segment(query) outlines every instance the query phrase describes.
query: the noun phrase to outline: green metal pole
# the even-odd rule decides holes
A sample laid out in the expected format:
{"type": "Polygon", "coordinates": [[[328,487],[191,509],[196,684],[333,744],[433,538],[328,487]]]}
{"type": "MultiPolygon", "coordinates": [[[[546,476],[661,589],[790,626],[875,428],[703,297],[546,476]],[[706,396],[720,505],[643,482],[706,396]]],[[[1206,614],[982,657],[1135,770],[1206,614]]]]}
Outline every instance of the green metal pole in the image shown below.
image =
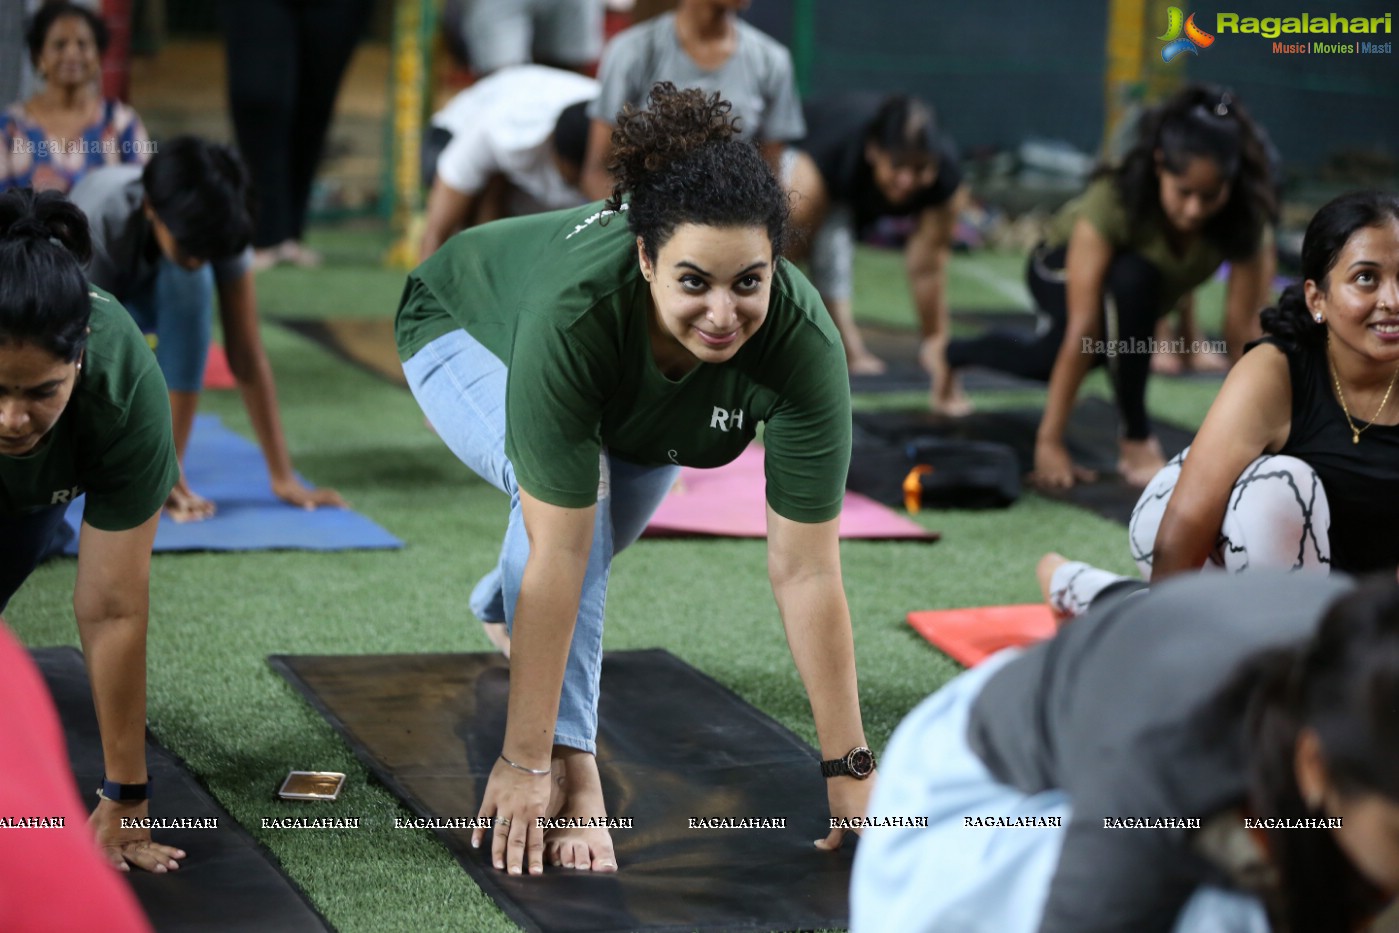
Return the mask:
{"type": "Polygon", "coordinates": [[[816,40],[815,10],[816,0],[795,0],[793,11],[791,47],[795,77],[799,93],[805,98],[811,94],[811,79],[815,56],[816,40]]]}

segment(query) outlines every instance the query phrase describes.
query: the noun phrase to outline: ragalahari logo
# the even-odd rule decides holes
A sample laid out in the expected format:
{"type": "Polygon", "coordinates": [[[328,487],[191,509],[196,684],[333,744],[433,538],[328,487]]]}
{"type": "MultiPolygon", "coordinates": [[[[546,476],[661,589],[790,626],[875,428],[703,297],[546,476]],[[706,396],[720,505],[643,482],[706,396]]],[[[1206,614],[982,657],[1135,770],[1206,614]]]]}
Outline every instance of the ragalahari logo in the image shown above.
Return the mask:
{"type": "Polygon", "coordinates": [[[1180,8],[1172,6],[1168,8],[1168,31],[1158,39],[1166,43],[1161,52],[1164,61],[1168,63],[1184,51],[1198,56],[1197,49],[1209,47],[1214,41],[1214,36],[1204,32],[1195,24],[1193,12],[1187,19],[1180,8]]]}

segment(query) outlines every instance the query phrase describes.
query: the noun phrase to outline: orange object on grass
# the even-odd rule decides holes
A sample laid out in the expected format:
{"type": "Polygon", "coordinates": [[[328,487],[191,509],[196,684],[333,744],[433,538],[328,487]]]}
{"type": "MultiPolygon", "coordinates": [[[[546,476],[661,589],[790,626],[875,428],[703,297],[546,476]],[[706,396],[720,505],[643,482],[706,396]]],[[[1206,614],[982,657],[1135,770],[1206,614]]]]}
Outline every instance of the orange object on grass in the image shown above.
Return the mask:
{"type": "Polygon", "coordinates": [[[931,472],[934,468],[928,465],[920,464],[913,467],[904,479],[902,486],[905,508],[911,514],[916,514],[921,508],[922,483],[921,478],[924,474],[931,472]]]}
{"type": "Polygon", "coordinates": [[[955,660],[969,667],[974,666],[1004,648],[1025,646],[1052,637],[1058,629],[1055,617],[1046,604],[1035,604],[979,607],[934,611],[915,611],[908,614],[908,622],[919,634],[955,660]]]}

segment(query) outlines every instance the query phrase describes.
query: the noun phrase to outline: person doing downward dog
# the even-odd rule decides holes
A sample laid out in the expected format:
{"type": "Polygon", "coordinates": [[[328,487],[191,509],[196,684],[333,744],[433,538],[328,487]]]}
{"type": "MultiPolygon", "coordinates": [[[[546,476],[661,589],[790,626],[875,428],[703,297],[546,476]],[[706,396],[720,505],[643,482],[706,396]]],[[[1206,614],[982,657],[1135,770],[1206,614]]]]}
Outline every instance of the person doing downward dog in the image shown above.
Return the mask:
{"type": "Polygon", "coordinates": [[[853,269],[856,237],[882,217],[913,217],[915,226],[905,245],[905,265],[921,331],[920,361],[934,379],[930,400],[932,408],[955,416],[970,411],[966,397],[951,394],[958,389],[944,362],[950,327],[946,298],[946,272],[956,220],[966,194],[956,149],[950,138],[939,130],[932,106],[917,98],[901,94],[886,96],[852,92],[807,103],[804,111],[808,130],[792,175],[801,226],[811,233],[810,274],[840,330],[852,374],[882,373],[887,366],[867,349],[852,314],[853,269]]]}
{"type": "Polygon", "coordinates": [[[1049,640],[1024,651],[1004,650],[956,679],[918,706],[893,733],[870,806],[870,817],[927,817],[926,827],[867,828],[857,852],[852,880],[852,931],[942,933],[1344,933],[1358,930],[1399,891],[1399,647],[1399,591],[1392,566],[1384,576],[1355,588],[1350,580],[1266,571],[1248,575],[1198,574],[1104,600],[1049,640]]]}
{"type": "Polygon", "coordinates": [[[1151,432],[1145,401],[1151,354],[1147,352],[1158,320],[1227,260],[1230,264],[1224,333],[1234,357],[1258,331],[1257,313],[1267,300],[1273,245],[1269,226],[1276,208],[1266,151],[1254,124],[1230,93],[1192,85],[1142,118],[1136,144],[1119,167],[1102,170],[1083,194],[1058,212],[1043,243],[1030,256],[1027,282],[1047,326],[1034,337],[999,333],[950,342],[946,358],[953,369],[973,364],[1050,382],[1036,442],[1034,479],[1045,488],[1066,488],[1093,475],[1072,463],[1064,443],[1065,428],[1084,376],[1097,363],[1108,364],[1121,420],[1119,471],[1128,483],[1142,488],[1165,463],[1160,447],[1151,432]]]}
{"type": "Polygon", "coordinates": [[[123,818],[148,818],[148,779],[145,756],[146,643],[151,549],[161,508],[178,477],[170,412],[161,371],[134,322],[110,295],[89,286],[80,267],[92,250],[83,214],[59,193],[18,189],[0,195],[0,613],[41,559],[52,553],[70,501],[86,493],[73,604],[101,736],[105,776],[90,824],[109,861],[124,869],[128,863],[157,873],[176,868],[184,852],[152,842],[149,829],[122,828],[123,818]]]}
{"type": "MultiPolygon", "coordinates": [[[[309,489],[296,474],[282,427],[274,376],[261,339],[250,248],[252,188],[246,170],[234,149],[184,135],[167,141],[147,166],[112,166],[92,171],[72,190],[71,199],[88,216],[95,253],[87,273],[94,283],[115,295],[154,342],[155,356],[168,385],[178,454],[183,464],[199,401],[213,330],[215,296],[229,364],[266,463],[272,492],[284,503],[306,509],[346,504],[335,489],[309,489]]],[[[214,514],[217,505],[189,487],[183,473],[166,506],[174,521],[202,520],[214,514]]]]}
{"type": "MultiPolygon", "coordinates": [[[[1263,311],[1264,339],[1253,345],[1229,374],[1192,444],[1158,473],[1141,496],[1129,523],[1130,548],[1143,576],[1152,582],[1209,565],[1237,571],[1262,567],[1335,569],[1355,573],[1394,569],[1399,563],[1399,400],[1394,389],[1399,376],[1399,196],[1374,191],[1345,194],[1322,207],[1307,226],[1302,249],[1303,282],[1287,287],[1276,307],[1263,311]]],[[[1050,555],[1053,568],[1043,567],[1050,604],[1062,614],[1075,615],[1118,576],[1050,555]]]]}
{"type": "MultiPolygon", "coordinates": [[[[764,422],[769,577],[788,639],[814,713],[832,817],[862,815],[874,765],[865,743],[857,691],[850,617],[841,581],[838,530],[851,433],[849,390],[840,338],[810,284],[781,257],[787,221],[787,197],[754,146],[737,137],[727,101],[666,83],[652,90],[648,110],[625,109],[618,120],[610,169],[618,180],[607,203],[487,224],[454,237],[410,276],[397,317],[397,338],[408,382],[429,420],[459,459],[510,496],[512,507],[498,566],[471,593],[470,607],[509,652],[511,673],[505,744],[486,787],[479,815],[500,821],[491,841],[495,867],[539,873],[544,863],[604,871],[617,867],[612,842],[602,829],[552,831],[546,839],[534,820],[559,808],[563,817],[605,816],[596,759],[597,712],[604,606],[610,561],[638,537],[684,465],[713,468],[736,459],[764,422]],[[550,801],[551,767],[563,769],[563,798],[550,801]]],[[[843,833],[834,829],[820,845],[836,847],[843,833]]]]}

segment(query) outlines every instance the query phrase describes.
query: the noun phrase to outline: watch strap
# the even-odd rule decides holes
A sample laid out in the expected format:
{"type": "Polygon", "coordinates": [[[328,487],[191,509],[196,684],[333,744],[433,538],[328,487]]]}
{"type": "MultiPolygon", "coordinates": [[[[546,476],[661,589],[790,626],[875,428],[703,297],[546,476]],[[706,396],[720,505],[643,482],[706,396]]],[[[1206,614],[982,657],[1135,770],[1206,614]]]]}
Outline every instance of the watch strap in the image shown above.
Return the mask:
{"type": "Polygon", "coordinates": [[[124,784],[109,780],[104,776],[97,793],[100,798],[115,802],[130,802],[147,800],[150,796],[150,777],[145,783],[133,784],[124,784]]]}

